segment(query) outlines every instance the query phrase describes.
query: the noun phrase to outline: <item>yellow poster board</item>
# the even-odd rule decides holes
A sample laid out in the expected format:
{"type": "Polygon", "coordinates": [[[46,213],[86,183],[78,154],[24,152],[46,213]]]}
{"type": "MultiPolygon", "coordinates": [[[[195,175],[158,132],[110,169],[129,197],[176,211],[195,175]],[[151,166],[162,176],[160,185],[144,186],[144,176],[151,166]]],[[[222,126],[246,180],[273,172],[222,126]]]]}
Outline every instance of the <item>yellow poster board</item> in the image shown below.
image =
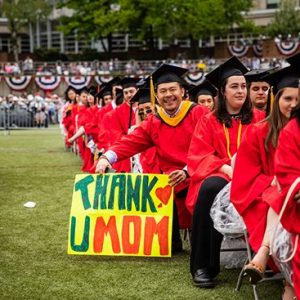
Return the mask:
{"type": "Polygon", "coordinates": [[[164,257],[171,257],[171,251],[173,206],[173,189],[168,183],[168,175],[146,174],[129,174],[122,173],[118,174],[93,175],[85,174],[76,175],[73,193],[69,227],[68,254],[89,255],[143,256],[164,257]]]}

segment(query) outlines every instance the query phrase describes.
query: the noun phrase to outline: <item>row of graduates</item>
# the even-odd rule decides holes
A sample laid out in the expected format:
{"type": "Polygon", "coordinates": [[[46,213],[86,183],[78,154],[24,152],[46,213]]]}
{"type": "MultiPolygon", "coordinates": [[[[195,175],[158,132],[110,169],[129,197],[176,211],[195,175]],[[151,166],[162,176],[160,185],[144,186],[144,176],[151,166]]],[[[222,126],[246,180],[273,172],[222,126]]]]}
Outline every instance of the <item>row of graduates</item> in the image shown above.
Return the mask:
{"type": "MultiPolygon", "coordinates": [[[[252,105],[247,93],[247,84],[245,75],[248,71],[238,59],[233,57],[206,76],[207,80],[217,88],[218,98],[216,108],[211,112],[205,107],[184,99],[185,89],[182,77],[186,70],[175,66],[163,65],[152,74],[158,106],[156,112],[149,114],[145,120],[128,135],[130,108],[129,102],[131,98],[126,102],[126,88],[136,88],[123,86],[123,92],[126,108],[120,113],[118,122],[122,123],[125,116],[127,121],[123,121],[126,132],[108,145],[96,164],[96,172],[103,173],[107,169],[137,154],[155,147],[157,163],[160,172],[169,174],[169,184],[174,186],[175,198],[172,246],[174,250],[182,248],[178,229],[189,227],[190,218],[192,214],[192,248],[190,262],[190,269],[195,285],[199,287],[212,287],[216,284],[214,280],[220,271],[219,254],[223,236],[215,230],[209,212],[215,196],[228,182],[232,181],[231,200],[246,223],[252,248],[257,254],[252,261],[245,269],[253,282],[262,276],[269,256],[269,245],[268,228],[274,219],[274,214],[279,212],[285,194],[294,177],[299,173],[299,166],[288,161],[291,156],[281,155],[279,149],[286,151],[287,139],[280,140],[286,130],[292,133],[299,132],[297,121],[293,120],[285,128],[298,101],[299,55],[290,59],[290,67],[268,74],[257,72],[250,73],[261,94],[257,99],[259,108],[265,108],[266,104],[266,83],[272,85],[276,95],[273,103],[269,102],[269,113],[252,109],[252,105]],[[234,171],[231,165],[231,159],[239,148],[234,171]],[[289,168],[288,163],[293,164],[294,170],[293,176],[287,175],[289,168]],[[281,192],[277,191],[278,181],[281,187],[281,192]],[[277,175],[276,170],[282,170],[277,175]],[[278,152],[275,157],[275,148],[278,152]]],[[[290,215],[297,216],[297,206],[295,201],[291,201],[282,220],[283,225],[293,233],[299,233],[299,226],[295,219],[291,223],[290,215]]],[[[293,280],[299,298],[299,250],[293,260],[294,271],[293,280]]],[[[299,137],[295,136],[295,146],[297,141],[299,137]]],[[[291,147],[290,151],[296,150],[291,147]]]]}

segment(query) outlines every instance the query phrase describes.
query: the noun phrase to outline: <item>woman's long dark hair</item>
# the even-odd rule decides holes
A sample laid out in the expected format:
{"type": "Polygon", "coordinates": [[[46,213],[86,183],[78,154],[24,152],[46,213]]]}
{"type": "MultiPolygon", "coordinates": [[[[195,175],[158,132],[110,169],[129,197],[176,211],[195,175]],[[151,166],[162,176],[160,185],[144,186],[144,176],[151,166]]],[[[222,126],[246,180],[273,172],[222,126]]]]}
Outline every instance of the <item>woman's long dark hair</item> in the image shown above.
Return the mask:
{"type": "Polygon", "coordinates": [[[73,90],[77,96],[78,92],[75,88],[74,88],[71,86],[69,86],[65,92],[65,99],[66,101],[74,104],[75,102],[76,104],[76,95],[74,100],[73,100],[69,98],[68,93],[70,90],[73,90]]]}
{"type": "MultiPolygon", "coordinates": [[[[277,92],[277,93],[274,99],[274,103],[271,111],[269,115],[266,119],[269,123],[269,128],[264,145],[266,150],[269,151],[269,146],[271,142],[274,148],[276,148],[277,147],[279,135],[281,130],[282,130],[286,123],[282,114],[279,107],[279,100],[282,95],[284,91],[284,88],[277,92]]],[[[298,104],[296,109],[292,112],[291,117],[291,118],[296,117],[300,127],[300,108],[299,104],[298,104]]]]}
{"type": "Polygon", "coordinates": [[[269,129],[265,140],[265,144],[264,145],[266,150],[269,151],[269,146],[271,142],[273,146],[275,148],[276,148],[278,143],[279,134],[283,127],[284,127],[285,123],[283,119],[282,113],[280,111],[279,104],[279,100],[283,93],[284,89],[281,89],[276,95],[274,99],[274,103],[271,111],[269,115],[266,119],[269,123],[269,129]]]}
{"type": "MultiPolygon", "coordinates": [[[[227,83],[228,79],[228,77],[223,83],[218,93],[218,99],[215,114],[217,118],[220,122],[225,124],[226,127],[231,127],[232,125],[231,115],[228,112],[226,106],[226,98],[224,95],[225,87],[227,83]]],[[[252,104],[248,95],[248,93],[245,101],[240,111],[239,115],[241,119],[241,123],[243,124],[247,124],[251,123],[253,116],[252,108],[252,104]]]]}

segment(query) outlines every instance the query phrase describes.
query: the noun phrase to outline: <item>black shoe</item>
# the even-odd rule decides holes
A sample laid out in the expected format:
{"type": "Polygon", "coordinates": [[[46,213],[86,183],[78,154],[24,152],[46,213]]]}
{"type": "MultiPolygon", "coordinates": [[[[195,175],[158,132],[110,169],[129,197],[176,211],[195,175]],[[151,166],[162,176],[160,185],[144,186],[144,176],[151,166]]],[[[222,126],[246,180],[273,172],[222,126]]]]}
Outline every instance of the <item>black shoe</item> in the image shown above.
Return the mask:
{"type": "Polygon", "coordinates": [[[207,269],[203,268],[205,269],[198,269],[195,273],[193,279],[195,287],[196,286],[200,288],[214,288],[215,284],[214,284],[213,280],[208,273],[207,269]]]}

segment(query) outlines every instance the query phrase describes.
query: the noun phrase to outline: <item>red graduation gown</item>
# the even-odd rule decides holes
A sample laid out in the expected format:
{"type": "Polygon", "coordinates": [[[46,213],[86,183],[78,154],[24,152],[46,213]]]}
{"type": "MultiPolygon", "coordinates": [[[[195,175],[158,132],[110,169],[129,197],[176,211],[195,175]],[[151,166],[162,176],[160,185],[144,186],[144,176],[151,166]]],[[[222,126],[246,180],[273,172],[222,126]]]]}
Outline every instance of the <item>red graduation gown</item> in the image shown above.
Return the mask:
{"type": "MultiPolygon", "coordinates": [[[[236,157],[232,181],[231,192],[231,201],[245,222],[249,235],[249,241],[254,251],[257,252],[261,245],[265,231],[267,215],[269,208],[272,203],[268,200],[273,199],[270,195],[276,192],[277,188],[270,186],[274,176],[274,160],[275,150],[271,143],[267,152],[264,144],[269,128],[269,122],[261,122],[249,127],[244,136],[236,157]]],[[[275,209],[278,214],[279,212],[275,209]]]]}
{"type": "Polygon", "coordinates": [[[83,153],[83,162],[82,171],[89,172],[92,167],[93,167],[94,161],[94,156],[90,149],[90,148],[87,147],[87,143],[95,136],[98,130],[95,120],[98,110],[97,106],[87,108],[84,112],[84,116],[81,121],[81,124],[84,128],[85,132],[85,136],[84,141],[85,141],[85,145],[83,153]]]}
{"type": "Polygon", "coordinates": [[[140,162],[142,167],[143,173],[149,174],[160,174],[161,172],[159,167],[159,163],[156,152],[156,148],[155,147],[151,147],[153,148],[150,148],[140,154],[140,162]]]}
{"type": "MultiPolygon", "coordinates": [[[[130,107],[127,103],[124,102],[114,110],[112,112],[110,120],[109,129],[105,132],[106,137],[104,138],[109,139],[108,144],[113,145],[123,137],[127,135],[129,127],[130,107]]],[[[111,166],[118,172],[131,172],[131,166],[129,158],[122,161],[119,161],[111,166]]],[[[131,119],[131,123],[130,121],[131,126],[135,125],[135,114],[132,109],[131,119]]]]}
{"type": "MultiPolygon", "coordinates": [[[[192,138],[187,160],[188,166],[188,171],[191,177],[191,181],[186,201],[187,208],[189,209],[190,213],[193,213],[194,206],[196,202],[199,190],[204,179],[213,176],[218,176],[230,181],[229,177],[223,173],[219,172],[219,168],[225,164],[230,164],[230,159],[228,156],[226,146],[226,141],[223,126],[217,119],[213,111],[210,114],[206,115],[203,122],[198,122],[194,134],[192,138]]],[[[237,143],[239,120],[235,119],[232,119],[232,127],[228,129],[230,141],[230,152],[232,156],[237,152],[237,143]]],[[[251,124],[255,123],[263,118],[265,114],[254,110],[252,122],[249,124],[242,125],[241,136],[245,133],[247,129],[251,124]]]]}
{"type": "MultiPolygon", "coordinates": [[[[297,120],[293,118],[281,132],[280,135],[277,150],[275,156],[275,174],[278,180],[282,190],[281,195],[277,199],[279,205],[282,206],[284,198],[291,185],[300,175],[300,127],[297,120]]],[[[300,205],[295,202],[292,195],[291,199],[288,204],[281,220],[282,225],[290,232],[296,234],[300,234],[300,205]]],[[[292,264],[294,274],[293,275],[293,281],[297,298],[300,299],[300,245],[298,245],[297,251],[293,259],[292,264]]],[[[300,187],[299,185],[294,191],[299,191],[300,187]]]]}
{"type": "MultiPolygon", "coordinates": [[[[161,118],[156,115],[152,115],[142,122],[140,126],[136,128],[133,132],[123,138],[109,149],[112,150],[117,154],[118,160],[122,160],[131,156],[137,153],[140,153],[155,145],[160,168],[163,173],[168,174],[176,170],[183,169],[187,163],[187,154],[194,129],[198,121],[202,119],[207,112],[205,108],[197,105],[192,108],[181,122],[176,126],[171,126],[165,123],[161,118]]],[[[179,221],[179,226],[182,228],[186,228],[190,227],[190,216],[186,209],[183,199],[179,199],[175,199],[178,211],[179,221]]],[[[189,179],[174,188],[176,193],[188,187],[190,179],[189,179]]]]}
{"type": "Polygon", "coordinates": [[[73,135],[72,119],[72,115],[71,114],[73,105],[71,103],[67,102],[66,103],[63,108],[63,112],[62,123],[64,127],[66,133],[65,142],[66,147],[71,147],[71,145],[68,141],[68,139],[72,137],[73,135]]]}

